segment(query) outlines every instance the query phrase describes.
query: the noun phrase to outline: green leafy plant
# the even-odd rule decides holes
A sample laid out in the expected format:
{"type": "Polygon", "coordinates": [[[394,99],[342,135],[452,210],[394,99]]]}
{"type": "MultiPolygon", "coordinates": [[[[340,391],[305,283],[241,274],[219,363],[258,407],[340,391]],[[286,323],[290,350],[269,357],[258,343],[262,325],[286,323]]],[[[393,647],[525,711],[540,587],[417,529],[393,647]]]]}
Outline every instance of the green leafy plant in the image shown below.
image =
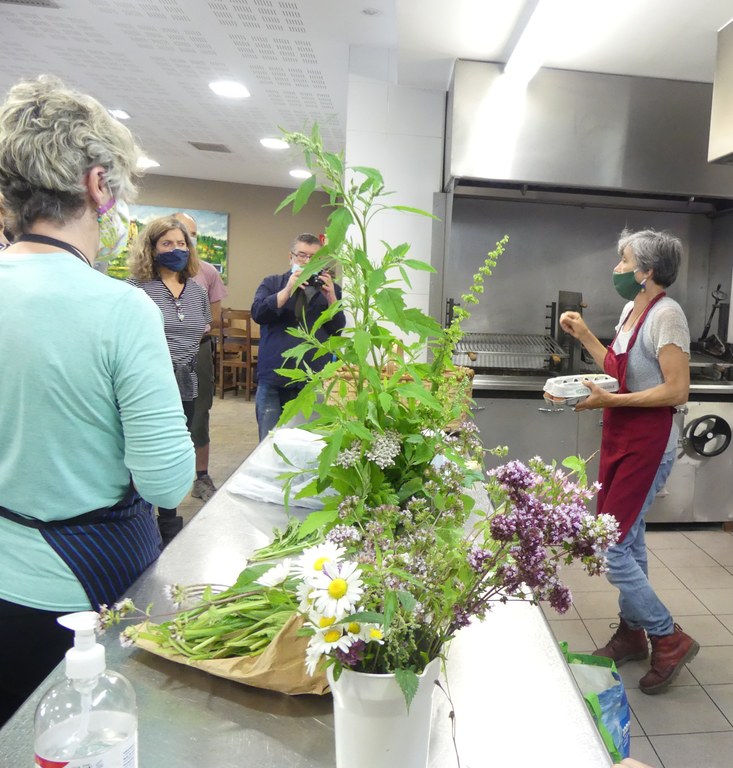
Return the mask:
{"type": "Polygon", "coordinates": [[[470,519],[460,468],[449,460],[431,469],[425,479],[425,494],[398,505],[380,505],[330,530],[325,543],[306,550],[293,570],[302,577],[300,609],[309,620],[305,630],[312,637],[305,658],[312,674],[323,661],[333,666],[336,679],[344,668],[370,673],[394,673],[409,705],[418,685],[417,677],[431,660],[444,654],[447,643],[474,618],[482,619],[495,601],[513,599],[546,600],[561,614],[571,606],[570,591],[560,582],[559,566],[578,560],[591,575],[604,571],[604,550],[617,539],[616,519],[608,515],[594,516],[586,507],[598,488],[585,486],[583,461],[576,461],[577,471],[570,474],[534,458],[528,465],[513,461],[489,472],[488,490],[492,504],[473,510],[470,519]]]}
{"type": "MultiPolygon", "coordinates": [[[[331,207],[324,246],[304,269],[299,280],[335,265],[343,281],[343,298],[325,310],[312,326],[291,329],[299,344],[288,352],[281,373],[303,388],[283,412],[282,423],[301,413],[310,420],[302,427],[318,434],[323,444],[313,478],[298,495],[320,495],[325,506],[299,523],[291,518],[284,531],[275,531],[273,543],[256,552],[234,586],[224,590],[172,587],[173,599],[199,596],[198,602],[159,624],[148,623],[125,631],[126,638],[140,636],[195,659],[261,653],[288,618],[301,611],[310,640],[305,662],[312,673],[326,660],[337,676],[342,669],[395,674],[408,704],[417,687],[417,676],[471,618],[481,618],[496,599],[546,599],[561,612],[568,608],[571,597],[558,578],[558,565],[579,558],[592,574],[603,570],[603,549],[615,540],[614,520],[590,516],[585,505],[596,490],[586,488],[585,463],[576,457],[566,460],[567,473],[538,459],[526,466],[512,461],[484,475],[484,447],[469,413],[473,372],[456,367],[451,360],[464,323],[504,250],[505,236],[487,256],[447,328],[406,302],[411,270],[433,271],[425,262],[409,257],[409,246],[383,243],[380,255],[368,252],[368,229],[376,214],[394,212],[430,216],[407,206],[389,205],[383,178],[377,169],[345,166],[343,156],[325,151],[316,126],[310,134],[286,133],[286,140],[302,149],[314,174],[281,203],[299,211],[320,183],[331,207]],[[315,336],[319,327],[341,309],[350,316],[345,331],[322,342],[315,336]],[[475,508],[476,484],[485,484],[493,505],[475,508]],[[322,371],[314,371],[305,364],[307,352],[329,360],[322,371]],[[262,561],[286,558],[271,568],[262,561]]],[[[104,612],[104,623],[114,623],[136,609],[127,603],[104,612]]],[[[283,477],[286,484],[302,474],[295,468],[283,477]]],[[[150,609],[136,613],[150,619],[150,609]]],[[[506,456],[506,447],[491,451],[506,456]]]]}
{"type": "MultiPolygon", "coordinates": [[[[342,499],[356,498],[354,514],[357,518],[369,506],[400,503],[421,491],[425,470],[438,455],[445,455],[465,469],[467,486],[477,479],[483,452],[479,444],[460,454],[444,437],[460,426],[470,407],[472,371],[458,368],[452,362],[453,350],[461,335],[461,322],[469,313],[461,308],[447,329],[418,308],[407,306],[404,286],[410,287],[411,270],[435,272],[428,263],[410,257],[408,243],[391,246],[383,241],[381,254],[369,253],[368,228],[378,214],[394,211],[423,216],[431,215],[413,207],[390,204],[382,175],[374,168],[346,166],[341,155],[325,151],[316,125],[310,134],[286,133],[285,140],[303,149],[307,164],[314,172],[277,210],[290,206],[297,213],[317,188],[319,176],[331,207],[326,234],[326,244],[302,272],[301,281],[325,268],[336,266],[343,279],[343,298],[325,311],[312,327],[291,329],[301,342],[286,354],[286,362],[280,373],[303,386],[299,396],[285,407],[281,424],[301,413],[311,420],[303,428],[317,432],[325,442],[315,479],[299,495],[316,495],[328,488],[334,495],[324,498],[325,510],[312,514],[300,529],[303,534],[337,522],[342,499]],[[343,332],[323,342],[316,339],[316,329],[342,309],[350,319],[343,332]],[[330,360],[322,371],[314,371],[302,364],[307,351],[330,360]]],[[[492,251],[463,299],[473,304],[507,242],[506,236],[492,251]]]]}

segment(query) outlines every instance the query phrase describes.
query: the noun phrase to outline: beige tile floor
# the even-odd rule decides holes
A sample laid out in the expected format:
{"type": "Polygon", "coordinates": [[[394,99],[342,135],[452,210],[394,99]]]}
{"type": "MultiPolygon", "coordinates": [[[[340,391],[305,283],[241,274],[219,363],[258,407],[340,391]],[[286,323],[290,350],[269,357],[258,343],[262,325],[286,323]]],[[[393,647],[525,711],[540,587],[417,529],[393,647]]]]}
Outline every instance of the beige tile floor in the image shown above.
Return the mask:
{"type": "MultiPolygon", "coordinates": [[[[701,647],[699,654],[682,672],[667,692],[654,696],[642,694],[637,683],[648,667],[648,662],[629,662],[620,669],[632,711],[632,757],[658,768],[729,768],[733,765],[733,536],[721,530],[661,530],[652,528],[647,533],[651,581],[679,624],[698,641],[701,647]]],[[[565,580],[574,594],[574,608],[561,619],[550,609],[545,611],[557,639],[568,641],[571,651],[587,652],[605,643],[613,631],[608,626],[617,620],[617,592],[603,577],[589,577],[580,569],[565,570],[565,580]]]]}
{"type": "MultiPolygon", "coordinates": [[[[720,530],[697,530],[667,531],[651,529],[648,533],[649,563],[652,582],[680,625],[700,643],[701,651],[665,694],[654,696],[643,695],[638,688],[638,681],[646,670],[645,662],[631,662],[620,668],[632,711],[632,756],[657,768],[731,768],[733,764],[733,536],[720,530]]],[[[565,571],[565,581],[573,591],[574,607],[562,618],[550,610],[545,611],[557,640],[565,640],[575,652],[589,652],[606,641],[612,632],[608,626],[616,620],[617,610],[616,592],[603,577],[588,577],[582,569],[570,568],[565,571]]],[[[210,473],[217,487],[221,486],[258,443],[253,399],[248,403],[243,396],[228,392],[223,399],[215,398],[211,414],[211,441],[210,473]]],[[[201,507],[202,502],[189,496],[178,508],[187,523],[201,507]]]]}

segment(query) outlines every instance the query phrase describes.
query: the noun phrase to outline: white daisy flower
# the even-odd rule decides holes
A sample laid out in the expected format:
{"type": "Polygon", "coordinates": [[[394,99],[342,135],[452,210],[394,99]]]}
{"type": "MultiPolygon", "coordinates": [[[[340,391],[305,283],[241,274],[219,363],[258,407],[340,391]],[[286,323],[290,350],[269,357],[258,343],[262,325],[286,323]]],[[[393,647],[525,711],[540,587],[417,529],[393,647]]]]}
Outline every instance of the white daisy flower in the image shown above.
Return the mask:
{"type": "Polygon", "coordinates": [[[350,637],[355,638],[361,638],[361,633],[365,625],[357,621],[351,621],[343,625],[346,632],[350,637]]]}
{"type": "Polygon", "coordinates": [[[293,568],[292,562],[290,558],[285,558],[282,562],[274,566],[262,575],[256,582],[257,583],[266,587],[275,587],[283,584],[290,575],[293,568]]]}
{"type": "Polygon", "coordinates": [[[368,643],[375,642],[380,645],[384,644],[384,634],[383,629],[380,625],[374,624],[362,624],[361,629],[358,637],[368,643]]]}
{"type": "Polygon", "coordinates": [[[315,611],[311,610],[308,614],[308,617],[311,624],[316,630],[324,630],[332,626],[336,621],[335,617],[330,617],[324,616],[315,611]]]}
{"type": "Polygon", "coordinates": [[[337,648],[347,653],[354,639],[344,632],[342,626],[335,625],[323,630],[316,632],[310,639],[306,658],[308,659],[310,653],[318,656],[329,653],[337,648]]]}
{"type": "Polygon", "coordinates": [[[311,595],[315,610],[325,616],[339,619],[353,611],[363,592],[360,570],[356,563],[345,562],[340,565],[332,563],[326,563],[323,567],[323,572],[313,580],[313,591],[311,595]]]}
{"type": "Polygon", "coordinates": [[[330,562],[338,563],[345,553],[345,548],[330,541],[325,542],[305,550],[299,559],[296,567],[298,571],[304,579],[309,580],[314,576],[321,573],[325,563],[330,562]]]}
{"type": "Polygon", "coordinates": [[[313,648],[309,646],[306,651],[306,657],[305,662],[307,671],[310,676],[314,676],[316,674],[318,666],[322,656],[322,652],[317,648],[313,648]]]}
{"type": "Polygon", "coordinates": [[[309,584],[303,581],[298,583],[296,587],[296,596],[299,602],[298,610],[302,613],[307,613],[312,607],[312,600],[311,596],[313,589],[309,584]]]}

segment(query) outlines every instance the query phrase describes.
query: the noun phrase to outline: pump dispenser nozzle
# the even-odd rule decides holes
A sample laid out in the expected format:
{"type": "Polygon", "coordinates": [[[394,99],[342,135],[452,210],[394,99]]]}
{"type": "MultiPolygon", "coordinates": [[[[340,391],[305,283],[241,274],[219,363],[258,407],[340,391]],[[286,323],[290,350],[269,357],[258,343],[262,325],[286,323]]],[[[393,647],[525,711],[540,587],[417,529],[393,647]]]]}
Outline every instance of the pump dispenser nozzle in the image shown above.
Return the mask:
{"type": "Polygon", "coordinates": [[[84,611],[62,616],[57,619],[58,623],[74,632],[74,646],[66,654],[66,676],[72,679],[87,679],[95,677],[103,673],[105,669],[105,648],[96,642],[95,631],[98,618],[97,613],[90,611],[84,611]]]}

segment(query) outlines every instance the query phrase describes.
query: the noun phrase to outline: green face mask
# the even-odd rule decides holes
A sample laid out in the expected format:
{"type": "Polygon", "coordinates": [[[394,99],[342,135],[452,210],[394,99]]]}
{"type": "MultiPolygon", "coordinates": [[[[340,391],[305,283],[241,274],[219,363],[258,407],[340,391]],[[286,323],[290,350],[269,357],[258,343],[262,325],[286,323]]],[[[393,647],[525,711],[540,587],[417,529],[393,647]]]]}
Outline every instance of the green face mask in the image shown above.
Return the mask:
{"type": "Polygon", "coordinates": [[[638,294],[643,289],[643,284],[637,283],[634,276],[637,269],[630,272],[613,273],[613,280],[614,286],[618,294],[626,300],[633,301],[638,294]]]}

